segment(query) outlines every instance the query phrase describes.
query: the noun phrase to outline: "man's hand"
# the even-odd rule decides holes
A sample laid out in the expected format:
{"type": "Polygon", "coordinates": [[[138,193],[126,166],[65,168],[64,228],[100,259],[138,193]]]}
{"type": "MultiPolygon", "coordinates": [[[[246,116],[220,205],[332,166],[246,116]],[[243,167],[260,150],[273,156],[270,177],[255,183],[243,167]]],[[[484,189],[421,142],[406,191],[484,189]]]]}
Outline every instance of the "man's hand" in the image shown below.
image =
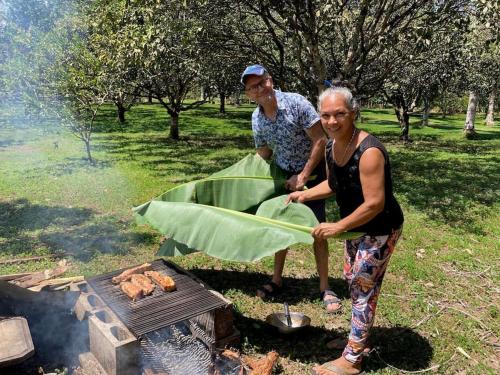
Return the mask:
{"type": "Polygon", "coordinates": [[[286,182],[284,187],[288,190],[295,191],[299,191],[303,190],[303,189],[306,184],[308,179],[301,174],[297,174],[299,175],[294,175],[289,178],[286,182]]]}
{"type": "Polygon", "coordinates": [[[319,225],[315,227],[311,233],[314,238],[319,239],[326,239],[330,237],[332,237],[338,234],[345,232],[345,230],[342,226],[337,223],[320,223],[319,225]]]}

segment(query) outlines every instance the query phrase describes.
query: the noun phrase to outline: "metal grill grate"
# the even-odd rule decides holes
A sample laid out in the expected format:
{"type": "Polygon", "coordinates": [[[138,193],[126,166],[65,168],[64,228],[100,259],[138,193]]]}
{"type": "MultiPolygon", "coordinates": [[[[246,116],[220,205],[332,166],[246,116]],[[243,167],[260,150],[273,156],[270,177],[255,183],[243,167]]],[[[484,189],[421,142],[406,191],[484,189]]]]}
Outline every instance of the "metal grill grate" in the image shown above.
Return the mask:
{"type": "Polygon", "coordinates": [[[143,298],[132,302],[121,290],[119,285],[112,284],[111,279],[121,273],[124,269],[115,271],[88,279],[88,283],[101,298],[116,314],[127,327],[137,338],[151,332],[194,317],[225,305],[226,302],[208,290],[177,267],[172,263],[161,259],[151,262],[153,270],[160,272],[173,278],[178,290],[169,293],[163,292],[160,288],[156,288],[152,295],[143,298]]]}

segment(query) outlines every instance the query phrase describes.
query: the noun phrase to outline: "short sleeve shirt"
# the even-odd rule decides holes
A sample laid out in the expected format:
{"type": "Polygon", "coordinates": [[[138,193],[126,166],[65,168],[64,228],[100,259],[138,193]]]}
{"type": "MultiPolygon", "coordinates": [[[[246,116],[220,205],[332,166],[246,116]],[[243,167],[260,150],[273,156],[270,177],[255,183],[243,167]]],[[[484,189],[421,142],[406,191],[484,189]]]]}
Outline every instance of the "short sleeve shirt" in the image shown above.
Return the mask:
{"type": "Polygon", "coordinates": [[[311,103],[305,98],[299,94],[293,93],[287,93],[275,90],[278,108],[275,122],[268,119],[259,105],[252,114],[252,128],[256,147],[258,148],[266,146],[273,150],[273,157],[277,165],[286,171],[299,173],[303,169],[309,158],[312,147],[312,143],[305,130],[310,128],[319,121],[319,116],[311,103]]]}

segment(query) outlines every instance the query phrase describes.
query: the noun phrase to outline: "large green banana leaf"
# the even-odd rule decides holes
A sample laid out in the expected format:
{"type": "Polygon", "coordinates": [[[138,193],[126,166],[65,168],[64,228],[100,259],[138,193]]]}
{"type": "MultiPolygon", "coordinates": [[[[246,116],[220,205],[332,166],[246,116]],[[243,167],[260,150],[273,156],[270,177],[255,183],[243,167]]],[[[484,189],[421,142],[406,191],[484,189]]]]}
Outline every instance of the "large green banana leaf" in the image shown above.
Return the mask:
{"type": "MultiPolygon", "coordinates": [[[[257,155],[248,155],[237,163],[206,178],[181,185],[167,191],[153,200],[176,202],[189,202],[254,213],[260,203],[269,198],[285,192],[284,186],[286,179],[285,174],[273,163],[269,163],[257,155]]],[[[133,209],[137,214],[141,215],[148,209],[149,202],[133,209]]]]}
{"type": "Polygon", "coordinates": [[[146,220],[155,228],[175,240],[163,245],[159,254],[168,256],[191,253],[196,249],[202,249],[206,254],[222,259],[240,261],[255,261],[296,243],[307,243],[312,244],[313,238],[310,234],[312,228],[317,222],[313,212],[301,204],[294,203],[284,206],[284,196],[272,200],[271,205],[283,206],[276,210],[281,212],[282,221],[222,208],[192,203],[152,201],[145,215],[146,220]],[[300,215],[309,226],[294,224],[296,212],[300,212],[300,215]],[[307,212],[311,213],[308,218],[307,212]]]}
{"type": "MultiPolygon", "coordinates": [[[[167,191],[158,197],[134,209],[139,221],[151,225],[169,238],[161,247],[159,254],[164,256],[183,255],[199,250],[217,258],[241,261],[254,261],[297,243],[312,243],[311,229],[318,223],[312,211],[306,205],[293,203],[285,205],[285,196],[274,197],[284,192],[285,174],[274,165],[255,155],[249,155],[237,163],[204,179],[184,184],[167,191]]],[[[361,233],[345,233],[342,238],[357,238],[361,233]]]]}

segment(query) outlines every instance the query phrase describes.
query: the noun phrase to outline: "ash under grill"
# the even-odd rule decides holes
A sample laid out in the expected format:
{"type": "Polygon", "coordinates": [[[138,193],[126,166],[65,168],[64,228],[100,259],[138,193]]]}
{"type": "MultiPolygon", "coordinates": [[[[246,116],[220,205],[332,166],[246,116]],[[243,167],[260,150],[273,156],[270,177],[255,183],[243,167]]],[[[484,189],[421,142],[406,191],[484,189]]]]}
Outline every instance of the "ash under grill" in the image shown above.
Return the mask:
{"type": "Polygon", "coordinates": [[[143,352],[143,359],[147,367],[151,369],[155,372],[162,373],[166,372],[169,375],[205,375],[210,374],[233,375],[240,375],[246,373],[241,363],[220,355],[212,350],[205,344],[207,337],[201,337],[201,341],[199,335],[205,336],[200,327],[194,322],[189,321],[187,322],[181,322],[166,328],[145,335],[141,341],[141,348],[143,352]]]}
{"type": "Polygon", "coordinates": [[[87,280],[90,285],[96,293],[111,309],[126,326],[137,339],[146,334],[195,317],[224,306],[226,303],[174,264],[162,259],[152,261],[152,269],[174,278],[178,290],[171,292],[164,292],[159,288],[155,288],[153,294],[136,301],[131,301],[121,290],[119,285],[114,285],[111,280],[115,276],[119,275],[123,270],[119,270],[91,278],[87,280]]]}

